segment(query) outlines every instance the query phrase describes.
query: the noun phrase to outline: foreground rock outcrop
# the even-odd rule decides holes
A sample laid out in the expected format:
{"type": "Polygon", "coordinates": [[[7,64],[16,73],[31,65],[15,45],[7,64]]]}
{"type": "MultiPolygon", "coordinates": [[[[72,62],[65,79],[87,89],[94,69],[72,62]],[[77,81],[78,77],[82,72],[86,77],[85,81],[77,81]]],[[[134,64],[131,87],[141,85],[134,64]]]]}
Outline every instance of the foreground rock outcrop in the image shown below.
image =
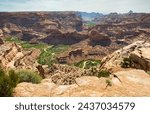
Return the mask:
{"type": "Polygon", "coordinates": [[[150,71],[150,45],[149,48],[144,48],[144,47],[134,51],[131,53],[130,57],[133,62],[135,68],[142,69],[146,71],[150,71]]]}
{"type": "Polygon", "coordinates": [[[125,47],[121,49],[116,51],[110,55],[109,55],[102,60],[103,64],[104,62],[103,66],[104,68],[109,69],[109,70],[114,68],[115,67],[121,67],[121,63],[122,63],[124,58],[130,58],[133,63],[133,67],[135,68],[142,69],[146,71],[150,70],[150,53],[149,55],[150,47],[150,43],[148,43],[144,41],[137,41],[133,43],[132,44],[125,47]]]}
{"type": "Polygon", "coordinates": [[[36,66],[39,64],[36,62],[37,60],[38,55],[39,57],[40,51],[41,50],[35,49],[28,51],[24,51],[21,46],[20,46],[15,43],[4,43],[4,44],[0,46],[0,64],[4,67],[2,68],[9,69],[30,69],[36,71],[37,71],[36,66]]]}
{"type": "Polygon", "coordinates": [[[92,97],[101,96],[150,96],[150,90],[149,92],[150,84],[150,77],[148,74],[141,70],[128,70],[130,71],[125,71],[117,72],[114,74],[118,76],[118,78],[112,77],[111,84],[112,82],[112,86],[107,86],[106,80],[108,80],[104,78],[100,78],[88,76],[84,76],[76,79],[76,84],[70,85],[57,85],[52,82],[51,79],[44,79],[40,84],[22,83],[18,84],[14,91],[14,96],[20,97],[31,97],[44,96],[48,97],[59,96],[71,96],[69,97],[78,96],[88,96],[92,97]],[[121,81],[121,82],[117,79],[119,78],[121,81]]]}

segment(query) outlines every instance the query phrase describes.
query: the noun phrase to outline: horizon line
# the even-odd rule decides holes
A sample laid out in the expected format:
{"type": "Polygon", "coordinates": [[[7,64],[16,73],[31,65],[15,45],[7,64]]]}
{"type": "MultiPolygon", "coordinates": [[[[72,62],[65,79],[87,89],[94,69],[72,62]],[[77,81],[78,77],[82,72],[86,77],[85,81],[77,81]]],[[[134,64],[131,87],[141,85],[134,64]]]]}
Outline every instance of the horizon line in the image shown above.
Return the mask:
{"type": "MultiPolygon", "coordinates": [[[[45,11],[41,10],[42,11],[38,10],[40,11],[36,10],[30,10],[32,11],[25,10],[21,10],[23,11],[0,11],[0,13],[19,13],[23,12],[21,13],[30,12],[81,12],[90,13],[94,13],[107,14],[115,13],[120,14],[126,14],[130,12],[129,11],[133,11],[132,10],[129,10],[128,12],[118,12],[113,11],[108,13],[105,13],[97,11],[76,11],[74,10],[70,11],[72,10],[60,11],[62,10],[58,11],[60,10],[56,11],[58,10],[54,11],[50,11],[46,10],[45,11]]],[[[134,10],[133,13],[150,13],[150,12],[141,12],[143,11],[139,12],[134,12],[134,10]]]]}

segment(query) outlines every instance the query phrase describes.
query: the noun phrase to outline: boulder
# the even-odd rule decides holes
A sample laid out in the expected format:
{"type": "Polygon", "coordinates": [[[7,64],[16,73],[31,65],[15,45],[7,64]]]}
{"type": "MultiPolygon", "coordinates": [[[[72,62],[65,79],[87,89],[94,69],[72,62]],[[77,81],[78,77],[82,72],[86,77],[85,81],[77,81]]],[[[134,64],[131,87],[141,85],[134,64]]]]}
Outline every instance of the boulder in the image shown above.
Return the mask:
{"type": "Polygon", "coordinates": [[[142,69],[146,71],[150,71],[150,52],[149,54],[150,50],[150,46],[149,48],[141,48],[132,52],[130,56],[130,57],[133,62],[135,68],[142,69]]]}

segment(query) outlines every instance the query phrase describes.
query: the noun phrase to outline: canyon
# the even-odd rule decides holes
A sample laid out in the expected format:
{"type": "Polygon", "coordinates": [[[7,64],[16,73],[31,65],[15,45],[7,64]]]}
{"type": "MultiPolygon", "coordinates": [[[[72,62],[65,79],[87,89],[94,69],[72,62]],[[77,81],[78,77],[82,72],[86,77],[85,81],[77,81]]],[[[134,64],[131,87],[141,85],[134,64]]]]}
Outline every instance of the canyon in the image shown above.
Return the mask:
{"type": "Polygon", "coordinates": [[[150,88],[150,46],[150,13],[136,13],[130,12],[123,14],[111,13],[106,15],[95,13],[75,12],[70,11],[66,12],[0,12],[0,64],[3,69],[7,71],[11,69],[16,70],[28,69],[39,74],[43,79],[41,83],[35,84],[28,82],[19,83],[14,90],[13,95],[17,97],[22,96],[26,97],[41,96],[46,96],[50,97],[55,96],[89,96],[93,97],[100,96],[150,96],[149,88],[150,88]]]}

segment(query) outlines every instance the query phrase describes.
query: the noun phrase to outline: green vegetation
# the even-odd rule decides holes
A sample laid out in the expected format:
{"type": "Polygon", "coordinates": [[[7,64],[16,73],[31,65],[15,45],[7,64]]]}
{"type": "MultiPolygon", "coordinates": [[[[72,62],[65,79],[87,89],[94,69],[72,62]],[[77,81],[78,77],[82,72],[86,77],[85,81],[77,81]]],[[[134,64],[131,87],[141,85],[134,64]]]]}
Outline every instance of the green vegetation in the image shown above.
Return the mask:
{"type": "Polygon", "coordinates": [[[99,78],[102,77],[109,77],[110,73],[108,70],[102,70],[98,72],[98,76],[99,78]]]}
{"type": "Polygon", "coordinates": [[[20,41],[22,40],[16,37],[8,37],[8,39],[7,37],[5,41],[12,42],[14,42],[20,45],[24,48],[27,49],[32,48],[41,49],[42,50],[49,47],[49,45],[44,43],[32,44],[28,43],[30,42],[24,41],[20,41]]]}
{"type": "Polygon", "coordinates": [[[147,72],[150,76],[150,71],[148,71],[147,72]]]}
{"type": "Polygon", "coordinates": [[[94,27],[96,24],[92,22],[88,22],[87,25],[89,27],[94,27]]]}
{"type": "Polygon", "coordinates": [[[19,83],[24,82],[32,82],[33,84],[37,84],[41,82],[42,78],[41,76],[34,72],[29,70],[19,70],[21,71],[17,72],[17,74],[19,78],[19,83]]]}
{"type": "Polygon", "coordinates": [[[107,79],[106,82],[107,86],[112,86],[112,81],[109,79],[107,79]]]}
{"type": "Polygon", "coordinates": [[[0,67],[0,97],[11,97],[13,94],[13,89],[16,87],[18,83],[25,82],[31,82],[35,84],[36,82],[36,84],[41,82],[42,79],[41,76],[40,76],[36,73],[32,71],[28,70],[22,70],[17,72],[13,70],[11,70],[7,72],[0,67]]]}
{"type": "Polygon", "coordinates": [[[52,64],[57,62],[56,58],[57,54],[58,54],[68,49],[69,46],[67,45],[55,45],[57,46],[53,46],[50,48],[45,49],[47,50],[43,50],[38,59],[38,63],[43,64],[41,65],[46,65],[51,66],[52,64]]]}
{"type": "Polygon", "coordinates": [[[16,87],[19,82],[19,77],[15,71],[14,70],[10,70],[9,73],[9,77],[11,81],[10,80],[12,87],[16,87]]]}
{"type": "Polygon", "coordinates": [[[18,43],[21,43],[21,40],[19,38],[15,37],[9,37],[5,38],[5,41],[18,43]]]}
{"type": "Polygon", "coordinates": [[[133,62],[132,62],[131,58],[124,58],[122,63],[121,61],[121,67],[124,68],[128,68],[132,67],[133,62]]]}
{"type": "Polygon", "coordinates": [[[84,60],[77,63],[74,63],[75,66],[78,67],[86,69],[89,69],[90,68],[98,65],[102,63],[101,62],[100,60],[84,60]]]}
{"type": "Polygon", "coordinates": [[[38,58],[38,63],[43,64],[41,65],[46,65],[51,66],[52,64],[57,62],[56,57],[56,55],[68,49],[69,46],[67,45],[56,45],[56,46],[45,44],[46,43],[31,44],[30,43],[26,41],[22,41],[18,38],[14,37],[10,37],[6,38],[6,41],[10,42],[14,42],[20,45],[25,49],[36,48],[36,49],[40,49],[41,51],[41,53],[39,57],[38,58]]]}
{"type": "Polygon", "coordinates": [[[0,70],[0,97],[11,97],[13,92],[14,86],[15,88],[18,83],[19,79],[17,75],[13,70],[9,71],[8,75],[1,67],[0,70]]]}

